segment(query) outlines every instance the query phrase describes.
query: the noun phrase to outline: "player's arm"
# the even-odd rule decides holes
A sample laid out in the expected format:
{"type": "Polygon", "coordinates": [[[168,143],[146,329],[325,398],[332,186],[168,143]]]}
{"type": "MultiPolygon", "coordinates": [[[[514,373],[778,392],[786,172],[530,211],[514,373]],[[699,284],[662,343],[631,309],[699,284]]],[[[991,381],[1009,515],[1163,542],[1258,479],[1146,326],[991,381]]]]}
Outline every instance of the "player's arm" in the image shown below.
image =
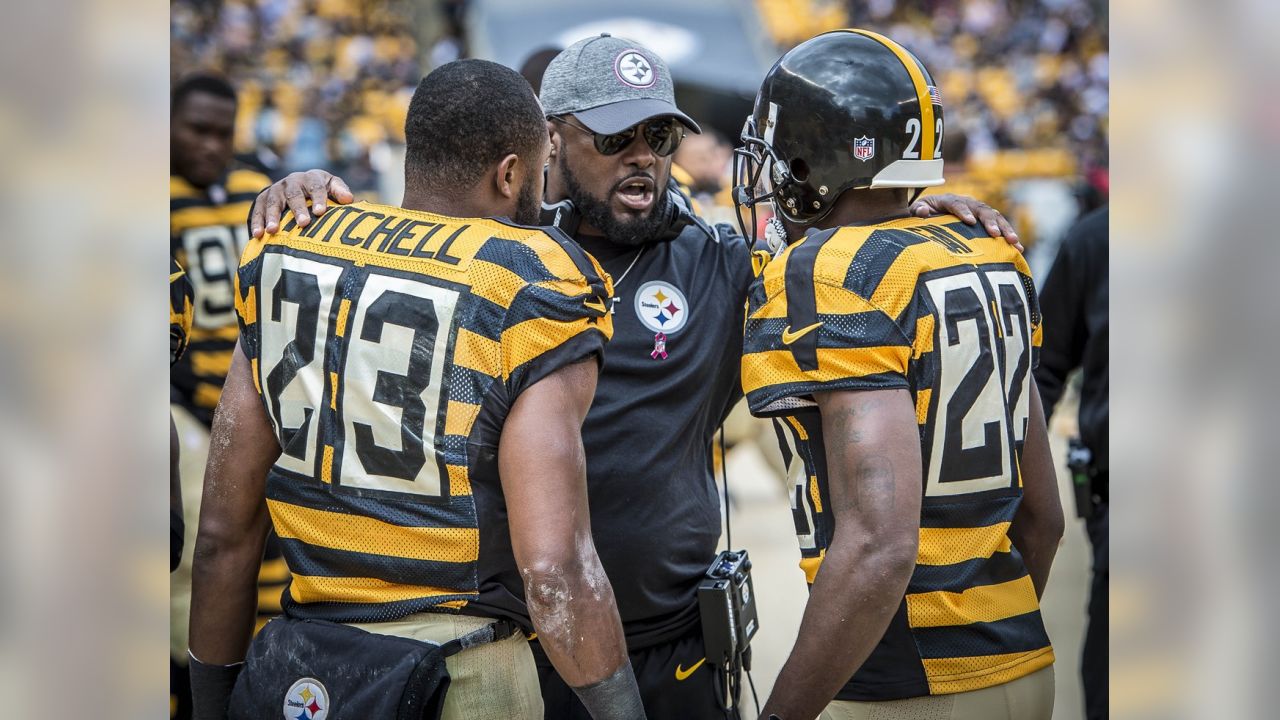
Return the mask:
{"type": "Polygon", "coordinates": [[[1010,526],[1009,534],[1011,540],[1022,556],[1033,582],[1038,597],[1042,596],[1056,551],[1064,531],[1064,519],[1040,396],[1033,378],[1030,389],[1028,430],[1020,466],[1023,483],[1023,498],[1010,526]]]}
{"type": "Polygon", "coordinates": [[[191,679],[195,720],[224,717],[231,689],[251,638],[257,602],[257,575],[270,522],[265,501],[265,483],[268,470],[281,452],[252,380],[249,361],[238,343],[213,423],[192,572],[192,596],[190,626],[191,679]]]}
{"type": "Polygon", "coordinates": [[[513,552],[523,579],[529,611],[540,642],[560,675],[576,692],[595,719],[644,717],[629,659],[613,591],[595,550],[590,527],[581,427],[594,395],[598,371],[593,357],[553,371],[520,393],[505,422],[499,445],[499,469],[508,511],[513,552]]]}
{"type": "Polygon", "coordinates": [[[917,559],[922,472],[918,429],[913,400],[906,389],[849,392],[841,391],[814,394],[821,412],[835,533],[811,589],[796,642],[761,715],[766,719],[772,714],[784,720],[815,719],[871,653],[901,603],[917,559]]]}
{"type": "Polygon", "coordinates": [[[910,210],[913,215],[925,218],[940,214],[950,214],[959,218],[968,225],[982,224],[990,237],[1002,237],[1021,252],[1025,251],[1013,226],[998,210],[972,197],[948,193],[923,196],[910,205],[910,210]]]}
{"type": "Polygon", "coordinates": [[[329,199],[341,205],[353,202],[354,196],[344,181],[340,178],[320,169],[314,169],[303,172],[294,172],[263,190],[256,198],[249,217],[249,228],[253,237],[258,238],[278,231],[283,214],[287,211],[292,211],[299,227],[305,227],[310,223],[312,215],[318,216],[324,213],[329,199]]]}

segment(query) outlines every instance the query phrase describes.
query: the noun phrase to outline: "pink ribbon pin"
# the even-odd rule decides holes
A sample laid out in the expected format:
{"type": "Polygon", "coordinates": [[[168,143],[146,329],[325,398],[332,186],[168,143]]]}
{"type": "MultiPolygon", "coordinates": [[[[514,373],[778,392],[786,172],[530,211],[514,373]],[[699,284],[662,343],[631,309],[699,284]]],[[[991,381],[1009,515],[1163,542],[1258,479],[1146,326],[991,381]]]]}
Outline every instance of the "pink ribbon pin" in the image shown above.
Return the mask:
{"type": "Polygon", "coordinates": [[[668,355],[666,348],[666,335],[659,331],[655,336],[655,344],[650,356],[654,359],[667,359],[668,355]]]}

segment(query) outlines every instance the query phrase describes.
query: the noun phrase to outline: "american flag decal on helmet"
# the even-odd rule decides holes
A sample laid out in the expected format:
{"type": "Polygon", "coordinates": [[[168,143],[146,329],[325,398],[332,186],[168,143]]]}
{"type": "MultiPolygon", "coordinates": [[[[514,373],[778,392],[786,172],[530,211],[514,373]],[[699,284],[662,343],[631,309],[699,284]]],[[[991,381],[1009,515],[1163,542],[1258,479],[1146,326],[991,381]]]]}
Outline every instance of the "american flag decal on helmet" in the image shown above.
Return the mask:
{"type": "Polygon", "coordinates": [[[932,103],[938,105],[942,105],[942,97],[939,89],[935,86],[929,85],[931,86],[927,86],[932,103]]]}

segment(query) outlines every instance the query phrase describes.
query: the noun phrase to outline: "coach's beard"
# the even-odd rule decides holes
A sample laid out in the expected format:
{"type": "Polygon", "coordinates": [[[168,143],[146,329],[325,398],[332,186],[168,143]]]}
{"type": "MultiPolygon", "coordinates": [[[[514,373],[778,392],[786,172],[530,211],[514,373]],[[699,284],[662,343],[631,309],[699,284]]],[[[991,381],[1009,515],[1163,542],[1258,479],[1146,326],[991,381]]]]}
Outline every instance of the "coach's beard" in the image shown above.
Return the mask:
{"type": "MultiPolygon", "coordinates": [[[[666,188],[655,188],[656,197],[650,209],[643,215],[635,219],[620,220],[614,214],[607,199],[601,200],[581,186],[567,164],[562,161],[561,168],[569,197],[582,219],[602,232],[607,240],[616,244],[634,247],[656,242],[663,236],[664,224],[661,219],[666,217],[670,200],[666,188]]],[[[606,198],[612,197],[615,191],[628,180],[624,179],[608,191],[606,198]]]]}

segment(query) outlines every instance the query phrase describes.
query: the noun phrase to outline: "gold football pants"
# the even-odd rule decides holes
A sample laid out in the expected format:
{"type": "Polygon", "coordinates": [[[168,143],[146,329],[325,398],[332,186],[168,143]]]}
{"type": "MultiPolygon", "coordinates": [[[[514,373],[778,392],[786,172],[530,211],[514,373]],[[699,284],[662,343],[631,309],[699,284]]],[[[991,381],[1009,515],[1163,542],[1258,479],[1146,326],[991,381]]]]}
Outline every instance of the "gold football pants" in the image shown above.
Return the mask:
{"type": "Polygon", "coordinates": [[[1053,666],[1051,665],[1035,672],[1007,683],[969,692],[876,702],[834,701],[828,705],[819,720],[1051,720],[1055,689],[1053,666]]]}

